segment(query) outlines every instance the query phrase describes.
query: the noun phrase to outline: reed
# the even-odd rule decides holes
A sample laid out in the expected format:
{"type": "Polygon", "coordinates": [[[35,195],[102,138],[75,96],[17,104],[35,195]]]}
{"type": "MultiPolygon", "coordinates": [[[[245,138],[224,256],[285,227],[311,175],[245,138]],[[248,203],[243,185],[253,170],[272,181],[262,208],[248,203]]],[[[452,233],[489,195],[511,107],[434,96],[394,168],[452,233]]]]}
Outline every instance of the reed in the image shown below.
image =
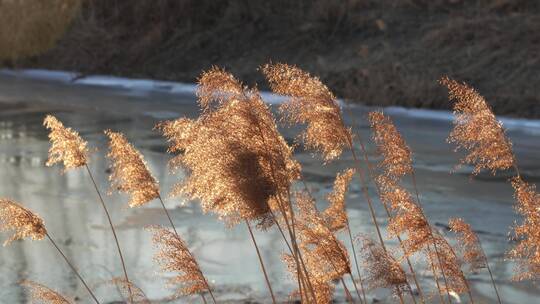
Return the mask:
{"type": "Polygon", "coordinates": [[[464,83],[460,83],[447,77],[442,77],[439,82],[449,89],[449,98],[454,101],[454,128],[449,136],[448,141],[456,143],[458,148],[463,148],[468,152],[467,156],[461,161],[476,166],[471,174],[476,175],[483,169],[491,171],[492,174],[512,168],[515,174],[509,181],[513,188],[516,202],[515,209],[523,218],[522,222],[513,226],[511,233],[517,241],[516,246],[507,253],[507,257],[515,263],[515,267],[513,279],[517,281],[528,280],[537,281],[540,277],[540,265],[539,234],[540,212],[537,207],[540,201],[540,196],[536,191],[535,187],[525,182],[521,176],[517,161],[512,149],[512,144],[506,135],[502,123],[497,120],[486,100],[476,90],[464,83]]]}
{"type": "Polygon", "coordinates": [[[21,206],[21,204],[9,199],[2,198],[0,201],[0,231],[13,231],[14,233],[9,239],[4,242],[4,247],[16,240],[20,240],[25,238],[29,238],[33,240],[41,240],[46,237],[51,243],[73,271],[89,293],[94,301],[98,304],[100,304],[91,289],[72,263],[58,246],[45,227],[42,219],[37,215],[31,211],[21,206]]]}
{"type": "MultiPolygon", "coordinates": [[[[110,214],[88,165],[88,153],[87,142],[82,139],[76,131],[66,127],[55,117],[51,115],[47,115],[44,120],[44,126],[50,131],[48,136],[51,144],[49,151],[49,157],[46,165],[51,166],[57,163],[63,163],[64,167],[64,172],[70,169],[75,169],[84,166],[91,180],[105,214],[115,242],[125,279],[128,283],[129,281],[125,260],[119,242],[118,237],[111,218],[110,214]]],[[[130,302],[133,302],[132,297],[130,294],[130,302]]]]}
{"type": "Polygon", "coordinates": [[[481,269],[485,268],[487,269],[499,304],[503,304],[502,303],[487,257],[483,249],[479,238],[470,225],[460,218],[454,218],[449,220],[449,226],[451,231],[457,234],[462,255],[464,262],[468,264],[470,272],[476,272],[481,269]]]}
{"type": "MultiPolygon", "coordinates": [[[[334,95],[319,79],[296,67],[285,64],[268,64],[262,67],[262,71],[269,83],[271,88],[276,93],[290,97],[280,108],[284,120],[290,124],[304,124],[307,128],[299,135],[299,140],[303,141],[306,147],[320,152],[326,162],[337,159],[347,147],[354,157],[356,173],[359,178],[363,194],[368,204],[371,217],[376,229],[379,240],[384,249],[384,243],[376,217],[372,202],[368,192],[364,175],[354,151],[351,129],[345,126],[339,105],[334,95]]],[[[351,234],[350,241],[356,258],[356,251],[351,234]]],[[[359,266],[355,258],[355,263],[358,274],[360,276],[359,266]]],[[[350,226],[346,229],[350,231],[350,226]]]]}
{"type": "Polygon", "coordinates": [[[146,228],[153,233],[152,240],[155,246],[158,250],[154,257],[154,259],[158,264],[163,272],[172,272],[177,274],[168,280],[169,285],[177,288],[175,296],[179,297],[181,296],[199,294],[205,303],[204,293],[209,292],[214,302],[215,300],[210,286],[200,267],[195,258],[190,251],[186,243],[175,233],[169,231],[159,226],[151,226],[146,228]]]}
{"type": "Polygon", "coordinates": [[[75,302],[68,299],[59,293],[51,289],[44,285],[29,280],[25,280],[20,283],[29,293],[31,298],[34,303],[53,304],[71,304],[75,302]]]}

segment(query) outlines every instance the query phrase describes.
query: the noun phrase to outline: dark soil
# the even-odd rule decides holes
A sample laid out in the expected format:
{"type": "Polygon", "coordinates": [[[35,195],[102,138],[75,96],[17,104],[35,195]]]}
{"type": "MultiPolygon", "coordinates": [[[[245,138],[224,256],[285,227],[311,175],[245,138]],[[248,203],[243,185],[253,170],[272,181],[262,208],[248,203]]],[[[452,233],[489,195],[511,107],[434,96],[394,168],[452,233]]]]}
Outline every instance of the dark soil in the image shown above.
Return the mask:
{"type": "Polygon", "coordinates": [[[443,74],[468,83],[478,89],[493,107],[496,113],[526,117],[540,117],[540,1],[508,0],[309,0],[300,1],[280,0],[246,0],[242,1],[210,0],[95,0],[86,2],[80,14],[56,47],[41,56],[22,62],[18,66],[73,70],[85,72],[194,82],[201,71],[213,65],[222,66],[250,85],[256,84],[265,89],[266,84],[258,70],[259,66],[270,61],[295,64],[322,78],[339,97],[367,104],[435,108],[450,108],[446,93],[436,82],[443,74]]]}

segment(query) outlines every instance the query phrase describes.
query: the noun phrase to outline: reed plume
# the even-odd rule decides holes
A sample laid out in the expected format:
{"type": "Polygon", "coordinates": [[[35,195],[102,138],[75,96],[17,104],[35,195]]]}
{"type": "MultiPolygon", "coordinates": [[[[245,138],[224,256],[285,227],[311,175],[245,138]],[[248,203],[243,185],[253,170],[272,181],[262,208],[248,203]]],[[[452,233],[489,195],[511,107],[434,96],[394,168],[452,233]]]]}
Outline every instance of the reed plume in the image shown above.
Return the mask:
{"type": "Polygon", "coordinates": [[[107,283],[113,284],[118,287],[123,297],[132,297],[133,303],[142,304],[151,304],[150,300],[147,297],[143,290],[130,281],[127,281],[123,278],[114,278],[107,283]]]}
{"type": "Polygon", "coordinates": [[[464,274],[461,268],[461,264],[457,256],[449,243],[440,235],[436,233],[434,245],[437,249],[427,253],[431,255],[431,261],[438,261],[435,265],[436,270],[440,273],[440,275],[445,277],[445,283],[444,290],[448,292],[457,294],[468,293],[471,303],[473,303],[473,300],[469,286],[464,274]]]}
{"type": "Polygon", "coordinates": [[[33,240],[43,240],[46,236],[51,243],[63,258],[83,284],[96,303],[100,304],[95,296],[77,270],[69,260],[51,237],[45,227],[42,219],[37,215],[31,211],[23,207],[18,203],[12,200],[3,198],[4,199],[0,199],[0,231],[14,231],[14,235],[4,242],[4,246],[8,245],[13,241],[26,238],[30,238],[33,240]]]}
{"type": "Polygon", "coordinates": [[[112,171],[109,177],[113,188],[130,195],[129,207],[133,207],[142,206],[148,202],[159,197],[159,188],[158,183],[149,170],[140,152],[135,149],[127,140],[123,134],[108,130],[104,132],[110,138],[109,145],[110,150],[107,155],[112,162],[112,171]]]}
{"type": "Polygon", "coordinates": [[[88,153],[87,142],[82,139],[76,131],[66,127],[55,117],[48,114],[44,120],[44,126],[50,130],[49,137],[51,144],[49,151],[49,157],[46,163],[47,166],[51,166],[57,163],[63,163],[64,167],[64,171],[86,165],[88,161],[88,153]]]}
{"type": "Polygon", "coordinates": [[[398,236],[403,234],[407,234],[407,239],[402,241],[404,252],[406,256],[410,256],[427,248],[434,240],[431,227],[424,214],[422,209],[414,200],[408,191],[400,185],[394,180],[385,176],[380,176],[377,180],[380,190],[380,197],[382,202],[388,206],[393,213],[389,220],[388,231],[391,236],[398,236]]]}
{"type": "Polygon", "coordinates": [[[447,77],[442,77],[439,82],[448,88],[449,92],[449,98],[456,101],[454,105],[454,115],[455,113],[454,128],[448,137],[448,141],[457,145],[457,149],[465,149],[469,153],[461,160],[461,164],[469,164],[474,165],[473,175],[480,173],[484,169],[490,170],[494,175],[497,170],[505,170],[515,165],[515,161],[512,149],[512,145],[506,136],[502,125],[496,118],[490,107],[482,96],[472,88],[463,83],[460,83],[447,77]]]}
{"type": "Polygon", "coordinates": [[[474,272],[487,267],[487,258],[481,247],[479,240],[477,236],[472,229],[470,225],[466,223],[463,219],[459,218],[453,218],[449,220],[449,226],[451,231],[457,234],[458,238],[458,243],[462,253],[463,261],[469,265],[469,271],[474,272]]]}
{"type": "Polygon", "coordinates": [[[245,88],[232,74],[228,73],[224,70],[217,67],[212,67],[212,68],[202,73],[198,80],[198,85],[197,92],[198,102],[203,111],[204,112],[208,112],[231,100],[231,99],[240,100],[245,98],[245,88]]]}
{"type": "Polygon", "coordinates": [[[63,296],[59,293],[51,289],[44,285],[29,280],[25,280],[20,283],[24,288],[28,290],[33,303],[54,304],[69,304],[74,303],[63,296]]]}
{"type": "Polygon", "coordinates": [[[412,164],[412,155],[411,151],[391,120],[381,112],[377,111],[369,112],[369,117],[371,128],[373,132],[373,139],[377,146],[378,151],[382,156],[383,158],[380,163],[384,173],[388,177],[398,179],[406,175],[411,173],[413,169],[412,164]]]}
{"type": "Polygon", "coordinates": [[[384,249],[370,238],[366,236],[361,235],[357,237],[357,241],[361,244],[361,253],[367,273],[366,279],[368,283],[369,288],[385,288],[390,289],[397,298],[405,292],[410,292],[411,290],[405,272],[398,261],[392,256],[390,252],[384,249]]]}
{"type": "MultiPolygon", "coordinates": [[[[303,258],[303,269],[301,269],[309,279],[315,298],[315,303],[327,303],[332,299],[334,290],[332,281],[337,280],[341,281],[348,294],[349,292],[343,280],[345,274],[351,273],[349,257],[345,247],[334,235],[327,225],[327,223],[320,213],[316,209],[314,200],[306,193],[300,192],[295,195],[298,210],[298,216],[295,223],[296,231],[299,243],[299,249],[303,258]]],[[[284,259],[291,273],[296,276],[298,275],[298,266],[294,262],[293,256],[288,255],[284,255],[284,259]]],[[[308,289],[306,288],[302,290],[302,298],[308,300],[313,298],[308,289]]],[[[301,290],[296,290],[292,295],[299,294],[301,290]]]]}
{"type": "Polygon", "coordinates": [[[195,258],[191,253],[186,243],[174,233],[166,229],[159,226],[152,226],[147,228],[153,233],[152,240],[158,251],[154,256],[154,260],[159,264],[162,271],[176,273],[176,275],[168,281],[170,285],[177,288],[174,296],[180,296],[201,294],[212,291],[195,258]]]}
{"type": "Polygon", "coordinates": [[[307,128],[300,136],[307,148],[321,152],[326,162],[339,157],[347,146],[352,135],[351,130],[343,124],[340,108],[335,96],[331,92],[319,79],[296,67],[285,64],[268,64],[263,66],[262,70],[272,89],[275,93],[288,96],[289,100],[280,107],[285,119],[292,124],[307,124],[307,128]]]}
{"type": "Polygon", "coordinates": [[[27,238],[31,238],[33,240],[41,240],[46,236],[47,232],[42,219],[31,211],[21,206],[21,205],[10,199],[0,198],[0,231],[13,231],[14,234],[2,244],[5,246],[16,240],[27,238]]]}
{"type": "Polygon", "coordinates": [[[476,272],[481,269],[486,268],[488,271],[499,304],[502,303],[487,257],[481,245],[479,238],[470,225],[460,218],[454,218],[449,221],[450,230],[458,235],[458,242],[464,262],[469,265],[469,272],[476,272]]]}
{"type": "Polygon", "coordinates": [[[322,212],[322,216],[325,220],[329,229],[334,233],[347,228],[348,217],[346,212],[345,197],[351,181],[355,173],[355,169],[348,169],[337,175],[334,184],[333,191],[326,197],[330,203],[329,207],[322,212]]]}
{"type": "MultiPolygon", "coordinates": [[[[292,151],[278,131],[271,113],[256,90],[244,90],[240,99],[232,98],[221,101],[219,107],[205,113],[195,120],[184,118],[162,123],[158,126],[170,143],[169,152],[180,153],[171,160],[170,164],[173,169],[184,168],[188,174],[187,179],[175,186],[172,195],[183,195],[191,199],[199,199],[204,212],[212,211],[232,225],[244,220],[257,221],[261,227],[268,227],[272,222],[270,207],[277,204],[276,199],[285,197],[292,181],[298,178],[299,164],[292,159],[292,151]]],[[[220,75],[226,83],[233,77],[219,70],[211,70],[201,77],[198,94],[204,96],[223,96],[219,93],[220,87],[215,85],[220,75]],[[209,83],[203,82],[209,79],[213,80],[209,83]]],[[[209,97],[199,101],[203,107],[210,103],[209,97]]]]}
{"type": "MultiPolygon", "coordinates": [[[[91,180],[100,202],[104,211],[114,238],[117,249],[126,281],[130,281],[129,280],[125,263],[116,232],[106,205],[99,190],[96,182],[89,168],[87,159],[88,153],[87,142],[82,139],[77,132],[70,128],[66,128],[60,121],[53,116],[47,115],[44,121],[44,126],[50,130],[49,137],[51,145],[49,152],[49,159],[46,165],[51,166],[56,163],[64,163],[64,171],[84,166],[91,180]]],[[[97,301],[94,296],[95,301],[97,301]]]]}
{"type": "Polygon", "coordinates": [[[521,223],[513,227],[513,233],[517,243],[512,250],[509,251],[508,257],[516,262],[514,280],[520,281],[525,280],[532,280],[536,281],[540,279],[540,195],[536,190],[536,186],[525,182],[519,177],[515,177],[511,181],[513,187],[515,191],[514,195],[516,200],[515,210],[524,218],[521,223]]]}

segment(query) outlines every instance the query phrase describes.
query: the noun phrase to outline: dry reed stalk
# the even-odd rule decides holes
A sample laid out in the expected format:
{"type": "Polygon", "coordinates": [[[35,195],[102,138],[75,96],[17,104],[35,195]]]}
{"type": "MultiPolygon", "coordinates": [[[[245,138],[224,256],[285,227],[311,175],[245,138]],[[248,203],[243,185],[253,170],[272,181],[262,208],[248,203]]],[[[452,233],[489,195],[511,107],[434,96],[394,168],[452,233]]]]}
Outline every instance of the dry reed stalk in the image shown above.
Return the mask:
{"type": "MultiPolygon", "coordinates": [[[[359,144],[361,152],[363,156],[364,163],[366,164],[368,174],[375,186],[377,195],[381,200],[381,191],[380,186],[377,180],[376,174],[370,162],[369,157],[364,144],[360,136],[356,134],[355,138],[359,144]]],[[[425,298],[424,293],[417,278],[416,272],[413,267],[410,259],[406,252],[405,245],[404,247],[403,241],[399,235],[396,235],[396,237],[405,257],[409,270],[410,271],[416,286],[422,303],[425,303],[425,298]]],[[[405,159],[403,155],[411,155],[410,151],[407,146],[406,150],[402,147],[396,147],[397,149],[406,152],[400,156],[394,158],[402,160],[399,163],[402,170],[406,170],[408,167],[412,167],[412,161],[413,160],[409,159],[410,165],[403,163],[405,159]]],[[[388,219],[391,220],[391,215],[390,210],[386,203],[382,199],[381,202],[385,210],[388,219]]],[[[350,107],[346,107],[349,111],[350,116],[352,120],[352,125],[357,125],[350,109],[350,107]]],[[[435,277],[438,290],[440,290],[438,281],[436,277],[435,277]]],[[[391,162],[386,161],[385,163],[387,167],[391,162]]],[[[385,138],[388,136],[383,136],[379,138],[385,138]]],[[[397,170],[390,170],[396,172],[400,172],[397,170]]],[[[387,152],[389,156],[390,154],[387,152]]]]}
{"type": "Polygon", "coordinates": [[[152,240],[158,251],[154,256],[154,260],[159,264],[162,271],[177,273],[174,277],[168,280],[168,284],[175,287],[180,286],[175,293],[175,297],[198,294],[204,299],[203,292],[209,292],[215,304],[215,300],[208,282],[201,270],[195,258],[190,251],[186,243],[174,233],[160,226],[151,226],[147,228],[153,233],[152,240]]]}
{"type": "MultiPolygon", "coordinates": [[[[437,258],[439,264],[431,262],[433,270],[438,269],[434,266],[438,265],[442,268],[442,264],[437,242],[437,238],[433,235],[433,231],[421,206],[410,150],[406,143],[389,117],[385,116],[382,112],[370,112],[370,118],[371,126],[374,131],[374,140],[377,144],[377,148],[385,158],[381,165],[385,173],[376,180],[378,181],[380,194],[383,200],[393,208],[402,209],[402,212],[395,215],[395,225],[391,228],[397,235],[407,230],[409,239],[405,241],[412,244],[412,248],[408,249],[409,255],[419,251],[425,248],[428,254],[428,259],[433,259],[433,256],[437,258]],[[410,195],[405,189],[398,185],[401,178],[408,174],[412,177],[417,202],[415,204],[410,195]],[[433,252],[431,249],[431,244],[433,244],[433,252]],[[409,208],[411,213],[407,214],[409,208]],[[406,225],[410,225],[409,229],[406,225]]],[[[445,271],[440,271],[445,285],[448,284],[445,271]]],[[[451,296],[448,288],[445,288],[449,302],[451,302],[451,296]]],[[[436,281],[439,292],[442,292],[440,285],[436,281]]],[[[437,281],[437,276],[434,271],[434,277],[437,281]]]]}
{"type": "Polygon", "coordinates": [[[442,236],[437,233],[435,236],[436,240],[434,243],[437,249],[430,253],[437,259],[439,268],[437,269],[445,278],[445,289],[449,292],[453,292],[458,294],[467,292],[471,304],[474,304],[474,300],[471,291],[470,287],[464,274],[461,268],[461,264],[455,252],[450,244],[442,236]]]}
{"type": "Polygon", "coordinates": [[[39,216],[12,200],[2,198],[0,201],[0,231],[14,231],[14,235],[4,242],[4,246],[8,245],[13,241],[26,238],[30,238],[33,240],[43,240],[46,236],[52,244],[83,284],[93,299],[98,304],[100,304],[92,291],[77,270],[52,238],[46,229],[43,221],[39,216]]]}
{"type": "Polygon", "coordinates": [[[141,206],[152,200],[158,198],[159,194],[159,189],[158,182],[150,172],[144,159],[140,152],[135,149],[127,140],[123,134],[108,130],[104,132],[109,138],[109,152],[106,156],[111,160],[112,168],[109,178],[111,182],[111,188],[130,195],[129,207],[135,207],[141,206]]]}
{"type": "Polygon", "coordinates": [[[137,286],[132,282],[129,282],[122,278],[114,278],[107,283],[113,284],[118,287],[122,295],[122,296],[126,297],[133,296],[134,303],[141,304],[152,304],[142,289],[137,286]]]}
{"type": "Polygon", "coordinates": [[[536,186],[525,182],[519,177],[514,177],[511,181],[513,187],[515,191],[514,195],[516,202],[515,209],[523,218],[521,223],[513,227],[514,238],[518,242],[509,252],[507,257],[516,262],[514,280],[520,281],[525,280],[531,280],[536,281],[540,279],[540,207],[540,195],[536,190],[536,186]]]}
{"type": "Polygon", "coordinates": [[[130,207],[135,207],[144,205],[154,199],[158,198],[162,208],[169,221],[170,224],[175,233],[178,234],[176,228],[159,192],[159,184],[150,171],[141,153],[132,145],[127,140],[123,134],[108,130],[104,133],[109,137],[109,151],[108,156],[112,163],[112,171],[109,177],[113,189],[129,194],[131,198],[129,203],[130,207]]]}
{"type": "MultiPolygon", "coordinates": [[[[258,228],[266,229],[274,223],[272,208],[278,209],[287,217],[284,211],[291,182],[299,177],[299,164],[292,159],[292,150],[279,133],[272,115],[257,91],[244,88],[233,76],[216,67],[202,74],[199,80],[198,96],[203,113],[198,119],[193,120],[182,118],[175,121],[162,123],[159,127],[171,143],[169,152],[184,152],[170,161],[173,168],[185,168],[189,173],[188,178],[173,189],[173,195],[181,194],[191,199],[199,199],[204,212],[213,211],[230,226],[245,220],[258,222],[258,228]]],[[[296,251],[295,239],[290,222],[286,220],[294,251],[296,251]]]]}
{"type": "Polygon", "coordinates": [[[469,265],[469,271],[475,272],[483,268],[487,268],[499,304],[502,304],[489,264],[487,257],[481,245],[481,243],[476,233],[472,229],[472,227],[460,218],[454,218],[449,221],[450,230],[458,235],[458,240],[464,262],[469,265]]]}
{"type": "Polygon", "coordinates": [[[454,111],[456,116],[454,129],[450,135],[449,140],[457,143],[458,147],[462,147],[470,151],[464,161],[476,165],[472,175],[479,173],[481,169],[490,169],[493,174],[498,170],[505,170],[511,167],[515,170],[516,176],[509,180],[515,191],[516,204],[515,208],[523,217],[523,222],[513,228],[513,232],[518,242],[516,246],[506,254],[516,263],[514,280],[537,280],[540,276],[540,257],[538,243],[540,239],[539,234],[540,213],[537,208],[539,200],[534,186],[528,184],[522,180],[515,156],[512,150],[512,144],[506,136],[502,124],[498,121],[484,98],[474,89],[463,83],[459,83],[444,76],[439,82],[449,88],[449,98],[455,100],[454,111]]]}
{"type": "MultiPolygon", "coordinates": [[[[346,210],[346,204],[345,200],[347,191],[350,183],[355,173],[355,169],[348,169],[337,175],[334,184],[333,191],[327,197],[327,199],[330,203],[329,207],[322,212],[322,216],[327,223],[328,228],[334,233],[336,233],[342,230],[346,230],[349,237],[349,241],[353,244],[353,239],[346,210]]],[[[351,273],[349,273],[359,299],[363,299],[364,302],[367,302],[363,286],[363,281],[358,264],[355,246],[352,246],[352,252],[360,282],[360,292],[357,286],[351,273]],[[362,295],[359,295],[361,290],[362,295]]],[[[304,185],[309,194],[309,192],[306,184],[304,181],[304,185]]]]}
{"type": "Polygon", "coordinates": [[[75,302],[69,300],[65,297],[59,293],[51,289],[44,285],[29,280],[25,280],[20,283],[25,289],[27,289],[33,302],[35,303],[52,304],[70,304],[75,302]]]}
{"type": "MultiPolygon", "coordinates": [[[[347,295],[348,300],[352,302],[352,298],[343,280],[343,276],[347,273],[350,273],[350,262],[345,248],[341,242],[336,239],[333,233],[328,227],[326,221],[316,209],[314,202],[306,193],[297,193],[296,198],[296,202],[299,209],[296,225],[299,241],[299,247],[305,260],[305,269],[311,280],[314,288],[315,297],[313,297],[316,303],[328,302],[332,298],[333,288],[330,283],[334,280],[341,280],[347,295]]],[[[284,258],[293,274],[298,272],[298,268],[292,262],[292,258],[286,255],[284,258]]],[[[309,298],[308,293],[304,297],[309,298]]]]}
{"type": "Polygon", "coordinates": [[[92,174],[88,166],[88,153],[87,142],[82,139],[76,131],[66,127],[55,117],[48,114],[44,120],[44,126],[50,130],[49,137],[51,145],[49,152],[49,158],[47,162],[47,166],[51,166],[57,163],[63,163],[64,167],[64,172],[70,169],[74,169],[84,166],[91,180],[107,219],[115,241],[125,279],[129,282],[127,271],[124,259],[117,235],[108,210],[92,174]]]}
{"type": "MultiPolygon", "coordinates": [[[[307,147],[321,152],[325,161],[329,161],[338,158],[345,148],[349,148],[355,161],[355,168],[361,184],[363,194],[368,204],[380,243],[384,248],[384,243],[376,217],[372,202],[368,192],[365,179],[354,150],[352,132],[344,124],[339,105],[335,97],[325,85],[318,79],[296,67],[283,64],[267,64],[261,69],[274,92],[289,97],[288,101],[280,107],[285,119],[292,124],[300,123],[307,124],[306,130],[301,134],[301,138],[307,147]]],[[[351,246],[355,248],[354,242],[351,235],[351,246]]]]}
{"type": "Polygon", "coordinates": [[[498,170],[505,170],[515,166],[515,159],[512,150],[512,145],[506,136],[502,125],[496,118],[491,109],[483,97],[472,88],[463,83],[460,83],[447,77],[443,77],[438,81],[443,85],[447,87],[449,91],[449,99],[456,101],[454,105],[454,128],[450,134],[448,141],[452,143],[456,143],[458,149],[462,148],[468,151],[467,156],[461,160],[461,164],[471,164],[475,166],[473,173],[475,175],[481,172],[482,169],[490,170],[493,174],[498,170]]]}

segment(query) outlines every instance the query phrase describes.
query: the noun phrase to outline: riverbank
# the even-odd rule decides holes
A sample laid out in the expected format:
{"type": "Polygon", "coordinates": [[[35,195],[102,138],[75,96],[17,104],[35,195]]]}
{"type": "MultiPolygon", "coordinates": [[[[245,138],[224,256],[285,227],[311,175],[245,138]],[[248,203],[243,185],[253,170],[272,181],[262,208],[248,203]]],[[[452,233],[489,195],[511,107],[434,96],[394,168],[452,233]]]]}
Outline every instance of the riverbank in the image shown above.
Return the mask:
{"type": "Polygon", "coordinates": [[[193,83],[202,71],[213,65],[225,67],[249,85],[256,83],[263,89],[267,86],[257,68],[268,61],[279,61],[297,65],[321,77],[339,97],[369,105],[450,109],[446,91],[436,83],[443,74],[469,83],[485,96],[497,114],[532,118],[540,116],[540,72],[540,4],[534,1],[468,1],[452,0],[430,1],[417,0],[309,1],[181,1],[156,1],[95,0],[87,3],[66,34],[52,50],[40,56],[14,64],[15,66],[80,71],[85,74],[100,74],[179,81],[193,83]]]}

